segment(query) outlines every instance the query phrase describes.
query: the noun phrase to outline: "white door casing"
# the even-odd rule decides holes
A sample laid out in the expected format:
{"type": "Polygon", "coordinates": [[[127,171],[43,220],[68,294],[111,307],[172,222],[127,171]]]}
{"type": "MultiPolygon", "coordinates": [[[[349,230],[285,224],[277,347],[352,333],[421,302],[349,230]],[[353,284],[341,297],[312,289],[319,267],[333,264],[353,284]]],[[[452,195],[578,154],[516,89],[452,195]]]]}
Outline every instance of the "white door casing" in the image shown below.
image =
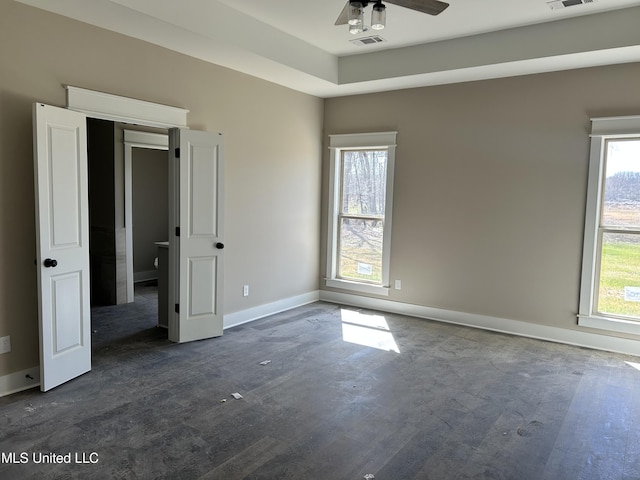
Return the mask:
{"type": "Polygon", "coordinates": [[[37,103],[33,106],[34,136],[34,165],[37,255],[36,261],[37,273],[40,350],[40,368],[41,390],[46,391],[91,370],[90,304],[89,275],[88,194],[86,132],[86,116],[81,113],[37,103]]]}
{"type": "Polygon", "coordinates": [[[174,308],[169,318],[169,341],[183,342],[219,336],[223,333],[222,289],[223,285],[223,158],[222,153],[223,139],[221,134],[174,128],[169,131],[170,212],[169,217],[170,234],[169,251],[170,265],[169,306],[174,308]]]}

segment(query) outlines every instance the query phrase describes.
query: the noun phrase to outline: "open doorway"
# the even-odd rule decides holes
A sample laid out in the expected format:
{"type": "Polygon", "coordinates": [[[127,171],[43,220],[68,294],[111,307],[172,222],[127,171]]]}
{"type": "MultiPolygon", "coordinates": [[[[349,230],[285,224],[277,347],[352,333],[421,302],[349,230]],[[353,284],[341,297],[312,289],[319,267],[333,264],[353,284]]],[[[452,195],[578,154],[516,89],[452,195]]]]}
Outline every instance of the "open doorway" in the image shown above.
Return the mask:
{"type": "Polygon", "coordinates": [[[133,280],[133,300],[128,293],[128,301],[141,302],[149,308],[155,310],[157,318],[157,326],[166,329],[168,325],[167,310],[168,280],[168,251],[169,245],[168,228],[168,157],[166,149],[135,147],[129,145],[124,148],[132,150],[125,153],[125,201],[127,276],[127,290],[131,289],[130,284],[133,280]]]}
{"type": "MultiPolygon", "coordinates": [[[[34,102],[34,164],[36,207],[36,252],[40,356],[40,385],[42,391],[47,391],[91,370],[91,294],[89,195],[87,141],[87,112],[91,117],[170,129],[169,147],[169,222],[170,226],[169,263],[168,340],[179,343],[221,336],[223,329],[222,289],[223,261],[223,144],[221,134],[186,129],[186,110],[106,94],[67,87],[68,109],[34,102]],[[151,123],[148,118],[166,117],[167,121],[151,123]]],[[[112,277],[116,296],[126,285],[119,275],[123,265],[124,209],[105,207],[105,214],[116,220],[112,229],[102,231],[102,238],[114,254],[102,264],[107,278],[112,277]]],[[[111,162],[110,181],[104,182],[107,191],[122,190],[120,162],[111,162]]],[[[119,199],[124,196],[117,194],[103,197],[119,199]]],[[[115,142],[108,149],[113,151],[115,142]]]]}
{"type": "MultiPolygon", "coordinates": [[[[167,263],[169,220],[168,137],[165,130],[142,131],[131,125],[87,117],[87,138],[89,195],[92,335],[95,346],[116,342],[123,338],[129,338],[160,326],[167,328],[166,305],[159,309],[158,291],[164,289],[162,297],[165,304],[168,279],[167,263]]],[[[166,337],[166,329],[161,334],[166,337]]]]}
{"type": "Polygon", "coordinates": [[[158,280],[158,243],[168,244],[168,159],[166,151],[143,148],[132,148],[131,176],[132,190],[131,206],[133,271],[134,285],[158,280]]]}

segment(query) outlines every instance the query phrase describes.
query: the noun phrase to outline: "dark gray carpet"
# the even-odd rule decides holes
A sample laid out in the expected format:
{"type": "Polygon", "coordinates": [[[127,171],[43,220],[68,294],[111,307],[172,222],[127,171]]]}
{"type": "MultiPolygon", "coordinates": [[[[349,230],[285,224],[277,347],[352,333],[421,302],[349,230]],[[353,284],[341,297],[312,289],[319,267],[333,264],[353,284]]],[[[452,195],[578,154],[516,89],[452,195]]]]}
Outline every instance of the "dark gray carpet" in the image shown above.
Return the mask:
{"type": "Polygon", "coordinates": [[[399,316],[360,311],[319,302],[226,331],[221,338],[180,345],[169,343],[165,331],[155,328],[156,305],[153,286],[138,290],[135,304],[93,309],[93,371],[45,394],[32,390],[0,398],[0,479],[346,479],[406,480],[413,479],[640,479],[640,371],[632,365],[640,359],[399,316]],[[52,452],[61,455],[71,454],[71,463],[34,463],[52,452]],[[9,463],[11,453],[26,455],[27,463],[9,463]],[[234,391],[244,398],[233,399],[234,391]]]}

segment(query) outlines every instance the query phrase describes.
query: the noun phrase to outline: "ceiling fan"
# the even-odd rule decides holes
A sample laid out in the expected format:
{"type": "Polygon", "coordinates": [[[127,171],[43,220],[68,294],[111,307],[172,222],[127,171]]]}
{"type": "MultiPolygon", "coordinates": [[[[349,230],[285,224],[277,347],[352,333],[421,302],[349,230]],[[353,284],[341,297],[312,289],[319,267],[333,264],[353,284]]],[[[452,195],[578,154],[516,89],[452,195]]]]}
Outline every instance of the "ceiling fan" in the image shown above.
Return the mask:
{"type": "MultiPolygon", "coordinates": [[[[346,4],[336,21],[334,25],[348,25],[350,34],[359,34],[366,30],[363,18],[364,8],[370,3],[374,3],[373,7],[371,23],[371,28],[378,30],[383,29],[386,23],[386,8],[382,0],[366,1],[368,0],[349,0],[346,4]]],[[[438,15],[447,8],[450,4],[437,0],[384,0],[388,3],[431,15],[438,15]]]]}

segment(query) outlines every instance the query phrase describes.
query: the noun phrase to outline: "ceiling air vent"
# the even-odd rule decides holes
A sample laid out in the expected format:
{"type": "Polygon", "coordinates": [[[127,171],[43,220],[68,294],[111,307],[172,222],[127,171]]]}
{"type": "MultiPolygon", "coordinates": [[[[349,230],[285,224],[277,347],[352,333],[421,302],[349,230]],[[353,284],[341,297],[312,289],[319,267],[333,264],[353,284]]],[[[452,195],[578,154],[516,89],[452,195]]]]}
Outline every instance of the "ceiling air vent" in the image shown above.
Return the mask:
{"type": "Polygon", "coordinates": [[[561,9],[578,5],[585,4],[593,3],[597,0],[555,0],[547,2],[547,5],[552,9],[561,9]]]}
{"type": "Polygon", "coordinates": [[[378,44],[379,43],[385,42],[385,41],[381,36],[375,35],[374,36],[364,37],[352,40],[351,41],[350,39],[351,43],[362,46],[378,44]]]}

